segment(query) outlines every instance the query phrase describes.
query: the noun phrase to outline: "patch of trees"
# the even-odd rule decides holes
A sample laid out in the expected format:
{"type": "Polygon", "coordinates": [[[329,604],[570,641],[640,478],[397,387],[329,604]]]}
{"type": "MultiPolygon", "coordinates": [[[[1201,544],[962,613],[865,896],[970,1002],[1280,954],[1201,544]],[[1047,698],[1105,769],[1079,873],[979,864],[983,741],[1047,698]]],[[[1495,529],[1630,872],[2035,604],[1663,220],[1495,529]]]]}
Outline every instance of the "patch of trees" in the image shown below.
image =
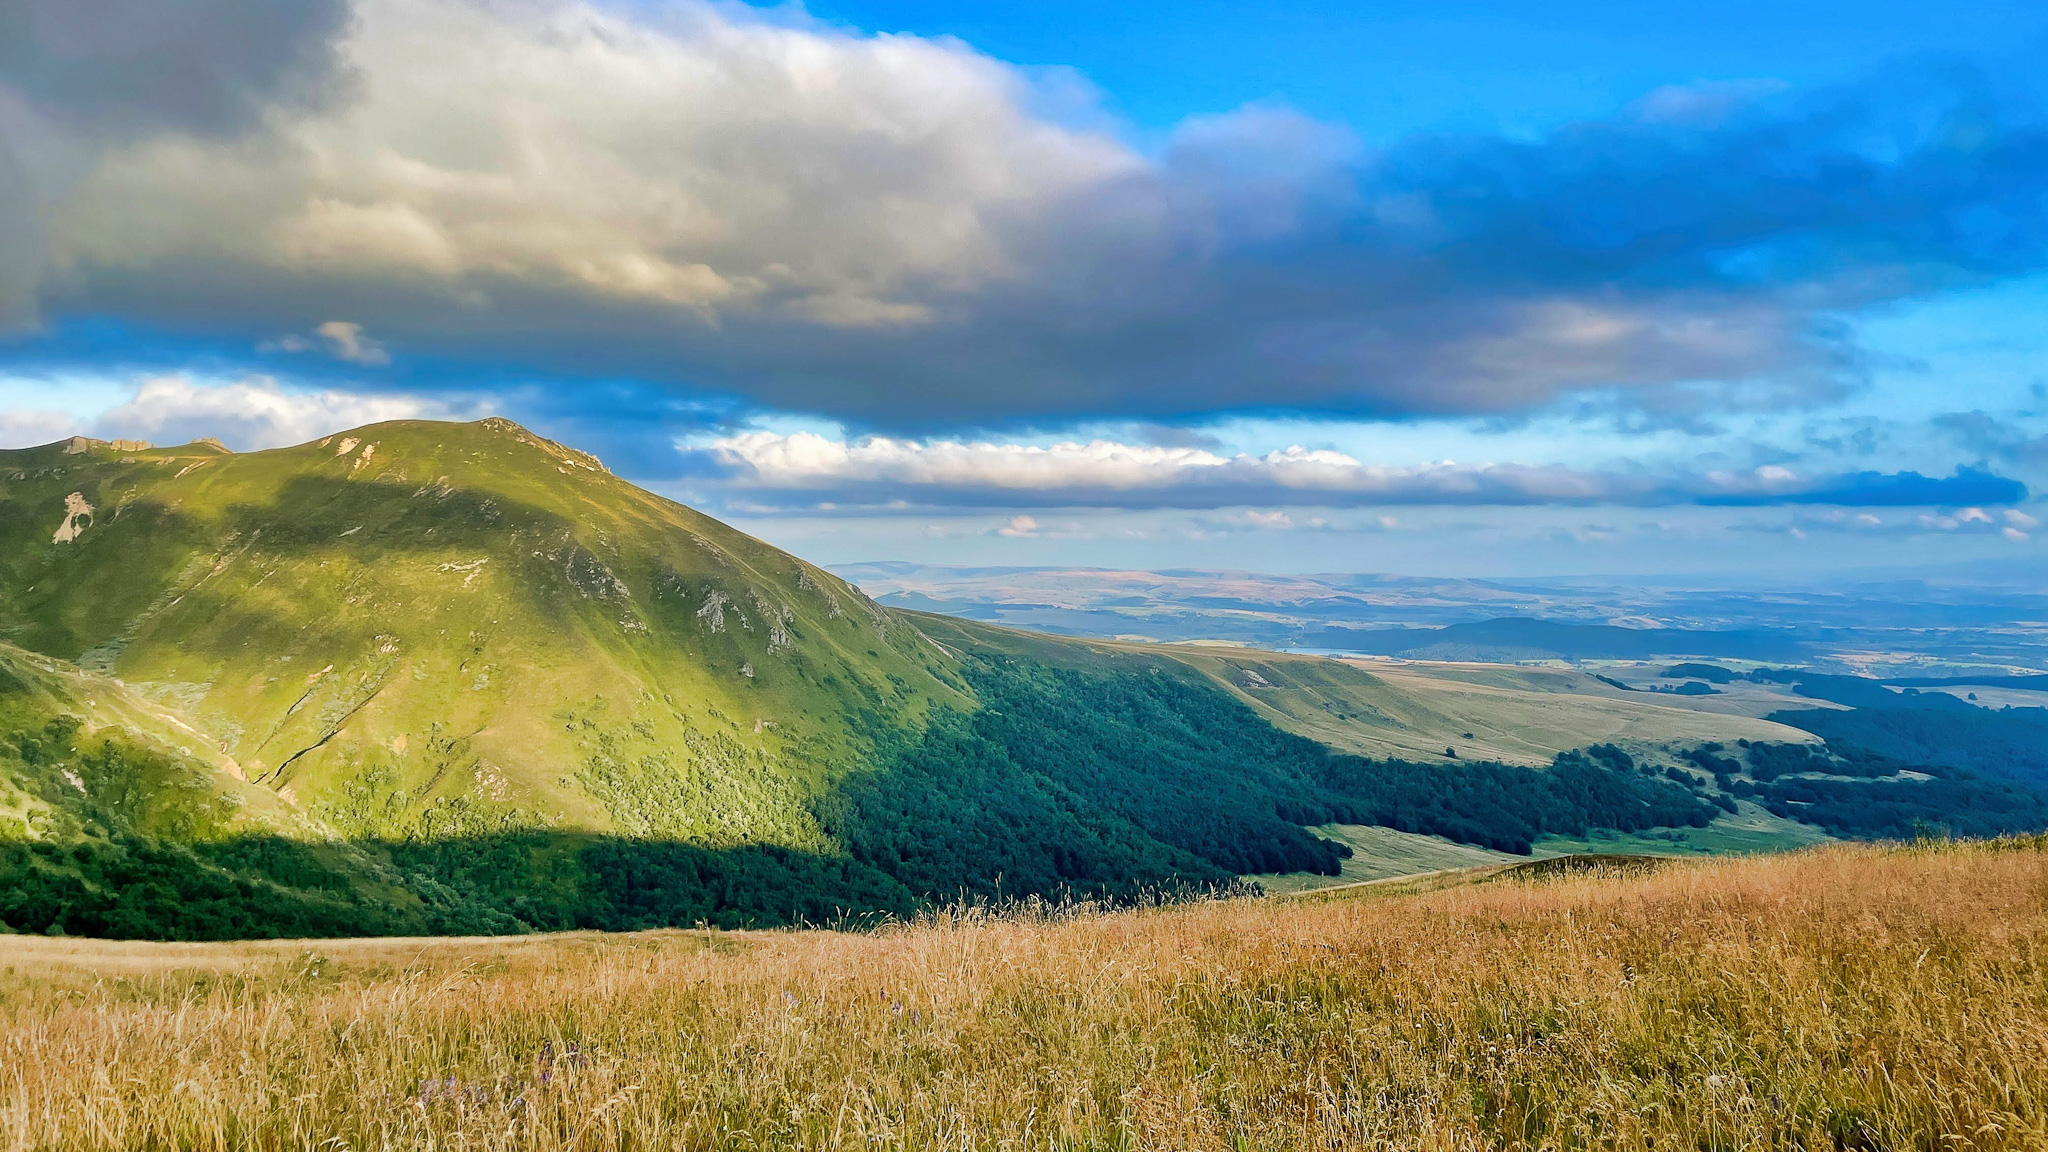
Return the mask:
{"type": "Polygon", "coordinates": [[[579,928],[623,930],[708,924],[724,927],[857,924],[880,914],[907,915],[920,904],[903,885],[868,864],[769,846],[722,850],[606,837],[573,839],[538,833],[467,840],[352,845],[351,858],[322,860],[304,843],[273,837],[247,837],[219,847],[169,844],[127,834],[78,842],[0,842],[0,923],[7,931],[121,938],[193,940],[427,934],[440,935],[504,934],[579,928]]]}
{"type": "MultiPolygon", "coordinates": [[[[119,832],[109,837],[61,843],[48,840],[0,842],[0,922],[12,931],[124,938],[190,940],[419,933],[437,930],[440,922],[414,900],[395,901],[362,893],[344,881],[300,888],[278,884],[259,870],[218,866],[188,847],[119,832]]],[[[267,847],[281,857],[304,847],[274,840],[267,847]]]]}
{"type": "Polygon", "coordinates": [[[1975,707],[1940,693],[1925,694],[1952,701],[1956,708],[1857,708],[1853,711],[1801,710],[1774,712],[1769,719],[1815,733],[1837,749],[1868,749],[1898,762],[1936,768],[1964,769],[1985,776],[2002,778],[2036,788],[2048,788],[2048,709],[2033,708],[1992,710],[1975,707]]]}
{"type": "MultiPolygon", "coordinates": [[[[1987,779],[1952,764],[1929,764],[1843,742],[1830,742],[1824,749],[1813,745],[1760,742],[1740,741],[1748,761],[1747,779],[1716,778],[1728,794],[1754,799],[1776,815],[1806,822],[1847,838],[1909,838],[1926,834],[1986,836],[2048,828],[2048,799],[2026,784],[2006,779],[1987,779]]],[[[1863,712],[1794,713],[1800,716],[1855,718],[1863,712]]],[[[1907,718],[1950,718],[1955,713],[1910,711],[1907,718]]],[[[1886,738],[1885,731],[1860,728],[1862,735],[1886,738]]]]}
{"type": "Polygon", "coordinates": [[[616,931],[703,924],[727,928],[797,924],[844,927],[869,923],[879,916],[908,916],[921,904],[907,887],[871,863],[844,857],[827,857],[772,845],[713,850],[685,844],[634,842],[605,839],[584,848],[579,859],[586,872],[584,904],[578,909],[577,926],[616,931]]]}
{"type": "Polygon", "coordinates": [[[1707,742],[1693,748],[1682,751],[1680,757],[1712,774],[1718,779],[1724,779],[1743,769],[1741,762],[1723,755],[1726,746],[1718,742],[1707,742]]]}
{"type": "Polygon", "coordinates": [[[1824,745],[1763,742],[1738,740],[1748,759],[1748,774],[1754,781],[1767,782],[1789,775],[1809,773],[1870,779],[1892,777],[1909,770],[1943,777],[1952,773],[1940,766],[1916,764],[1861,747],[1840,742],[1824,745]]]}
{"type": "Polygon", "coordinates": [[[1720,694],[1719,690],[1703,682],[1690,680],[1674,685],[1649,687],[1647,691],[1652,693],[1671,694],[1685,696],[1703,696],[1720,694]]]}
{"type": "Polygon", "coordinates": [[[2048,829],[2048,802],[2039,793],[2011,782],[1966,777],[1949,779],[1852,781],[1794,778],[1759,785],[1737,780],[1735,794],[1751,796],[1774,814],[1811,823],[1841,837],[1856,838],[1907,839],[1930,834],[1979,837],[2048,829]]]}
{"type": "Polygon", "coordinates": [[[1662,677],[1668,679],[1686,679],[1707,681],[1716,684],[1730,684],[1738,678],[1738,674],[1732,670],[1716,665],[1701,663],[1680,663],[1664,670],[1662,677]]]}
{"type": "Polygon", "coordinates": [[[1959,713],[1978,711],[1976,706],[1943,692],[1925,692],[1909,687],[1895,692],[1881,681],[1863,677],[1823,674],[1794,669],[1759,669],[1749,674],[1749,678],[1758,682],[1787,684],[1800,695],[1858,709],[1895,710],[1929,710],[1959,713]]]}

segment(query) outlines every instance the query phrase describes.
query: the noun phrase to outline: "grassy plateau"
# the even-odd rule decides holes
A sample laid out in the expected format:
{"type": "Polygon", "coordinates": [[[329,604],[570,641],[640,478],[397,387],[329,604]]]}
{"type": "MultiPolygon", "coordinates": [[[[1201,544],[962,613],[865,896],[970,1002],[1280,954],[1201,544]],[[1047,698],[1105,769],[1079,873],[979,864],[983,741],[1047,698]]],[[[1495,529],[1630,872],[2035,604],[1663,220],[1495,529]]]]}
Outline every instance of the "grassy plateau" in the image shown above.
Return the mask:
{"type": "Polygon", "coordinates": [[[1549,861],[1283,901],[1242,899],[1127,911],[933,916],[870,934],[786,930],[204,945],[0,937],[0,1147],[11,1149],[1382,1148],[2037,1149],[2048,1139],[2048,842],[2026,839],[1903,847],[1826,845],[1791,854],[1589,870],[1549,861]]]}

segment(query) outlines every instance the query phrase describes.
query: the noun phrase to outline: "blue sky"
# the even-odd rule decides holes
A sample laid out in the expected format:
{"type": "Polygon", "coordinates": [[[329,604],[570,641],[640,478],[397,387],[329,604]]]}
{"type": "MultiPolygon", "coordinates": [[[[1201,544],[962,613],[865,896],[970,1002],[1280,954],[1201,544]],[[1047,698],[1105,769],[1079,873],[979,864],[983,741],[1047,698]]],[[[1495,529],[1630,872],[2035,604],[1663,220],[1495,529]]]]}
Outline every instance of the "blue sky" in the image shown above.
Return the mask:
{"type": "Polygon", "coordinates": [[[1286,0],[1270,3],[1191,2],[972,4],[854,0],[810,5],[811,14],[854,28],[956,36],[1002,59],[1025,65],[1072,69],[1105,93],[1107,105],[1143,132],[1165,133],[1190,115],[1213,115],[1255,102],[1279,101],[1383,144],[1420,131],[1541,132],[1571,121],[1602,117],[1660,87],[1716,81],[1766,79],[1806,88],[1854,81],[1885,60],[1919,54],[1951,54],[1999,63],[2048,30],[2038,5],[2006,0],[1954,5],[1809,0],[1798,4],[1759,0],[1715,4],[1522,2],[1329,4],[1286,0]]]}
{"type": "Polygon", "coordinates": [[[2048,219],[2048,16],[2022,4],[1433,5],[820,3],[807,9],[671,2],[482,4],[476,0],[210,0],[100,20],[58,0],[26,0],[0,10],[0,442],[26,445],[74,432],[271,447],[379,418],[507,415],[600,453],[619,471],[815,559],[1511,574],[1781,574],[1788,583],[1920,562],[2039,556],[2048,478],[2048,219]]]}

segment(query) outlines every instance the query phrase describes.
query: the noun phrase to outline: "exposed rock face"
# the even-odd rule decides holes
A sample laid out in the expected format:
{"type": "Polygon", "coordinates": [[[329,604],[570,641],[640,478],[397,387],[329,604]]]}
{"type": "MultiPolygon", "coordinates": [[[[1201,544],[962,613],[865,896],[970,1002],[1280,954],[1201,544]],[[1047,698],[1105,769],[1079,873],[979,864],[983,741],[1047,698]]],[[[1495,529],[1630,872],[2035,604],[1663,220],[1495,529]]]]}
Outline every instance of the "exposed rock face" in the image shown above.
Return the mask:
{"type": "Polygon", "coordinates": [[[64,453],[73,455],[86,453],[92,450],[101,448],[125,452],[145,451],[153,447],[150,441],[137,439],[118,439],[110,441],[103,441],[81,436],[74,436],[62,442],[64,453]]]}
{"type": "Polygon", "coordinates": [[[93,509],[80,492],[72,492],[65,497],[64,507],[65,517],[53,536],[53,543],[65,543],[74,542],[92,522],[93,509]]]}

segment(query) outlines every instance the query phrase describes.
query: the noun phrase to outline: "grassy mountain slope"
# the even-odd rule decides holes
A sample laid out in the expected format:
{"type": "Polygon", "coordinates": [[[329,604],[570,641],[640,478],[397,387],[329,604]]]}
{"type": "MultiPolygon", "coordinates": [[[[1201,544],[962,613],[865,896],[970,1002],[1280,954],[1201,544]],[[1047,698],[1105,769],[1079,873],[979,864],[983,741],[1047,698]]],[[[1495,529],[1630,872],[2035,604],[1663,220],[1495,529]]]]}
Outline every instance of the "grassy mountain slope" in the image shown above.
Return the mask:
{"type": "Polygon", "coordinates": [[[245,781],[233,761],[197,747],[190,726],[115,682],[0,644],[0,931],[65,929],[98,935],[203,938],[261,935],[320,935],[517,927],[504,917],[467,914],[453,893],[428,891],[426,899],[381,857],[351,844],[322,840],[296,808],[268,789],[245,781]]]}
{"type": "Polygon", "coordinates": [[[1738,715],[1716,715],[1624,694],[1585,674],[1565,670],[1495,668],[1479,669],[1398,666],[1372,671],[1340,661],[1259,653],[1230,654],[1198,651],[1187,658],[1203,666],[1216,681],[1260,707],[1274,721],[1338,747],[1369,756],[1428,756],[1454,747],[1462,757],[1530,764],[1547,762],[1554,754],[1598,742],[1612,742],[1639,749],[1742,739],[1795,742],[1811,739],[1806,733],[1771,722],[1738,715]]]}
{"type": "Polygon", "coordinates": [[[246,783],[234,761],[208,751],[203,736],[173,714],[112,681],[0,643],[0,759],[9,769],[0,779],[0,838],[16,839],[33,835],[76,835],[95,821],[96,809],[105,809],[123,828],[164,833],[190,839],[254,831],[287,832],[300,828],[299,814],[268,789],[246,783]]]}
{"type": "Polygon", "coordinates": [[[938,651],[841,581],[706,517],[612,477],[594,460],[499,419],[464,425],[407,421],[376,425],[290,449],[237,455],[202,446],[134,452],[57,446],[0,455],[0,633],[22,646],[109,673],[194,719],[241,768],[346,835],[463,834],[528,823],[720,844],[767,843],[821,850],[826,844],[806,803],[826,777],[866,758],[856,726],[914,728],[934,702],[963,707],[968,700],[938,651]]]}

